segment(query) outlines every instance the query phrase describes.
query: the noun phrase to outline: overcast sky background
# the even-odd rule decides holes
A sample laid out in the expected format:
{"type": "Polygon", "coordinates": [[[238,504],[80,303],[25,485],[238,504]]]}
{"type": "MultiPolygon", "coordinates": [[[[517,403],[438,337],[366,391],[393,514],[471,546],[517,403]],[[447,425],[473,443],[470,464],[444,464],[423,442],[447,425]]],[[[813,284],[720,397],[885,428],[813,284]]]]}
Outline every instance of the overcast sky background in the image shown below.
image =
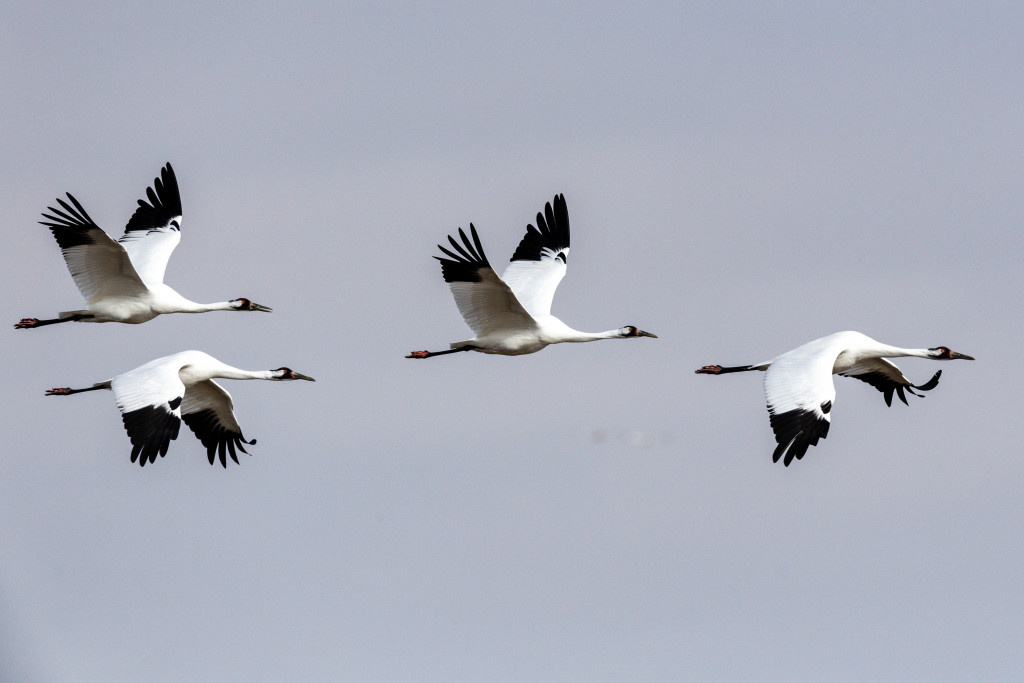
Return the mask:
{"type": "Polygon", "coordinates": [[[140,326],[75,324],[3,333],[0,613],[0,679],[25,681],[338,680],[1011,680],[1024,670],[1024,534],[1020,348],[1024,196],[1024,7],[1019,3],[723,3],[620,6],[330,3],[6,3],[0,11],[1,187],[3,323],[81,307],[80,297],[39,214],[67,190],[115,237],[165,161],[176,168],[186,215],[166,281],[189,299],[207,302],[244,296],[275,308],[274,314],[167,315],[140,326]],[[518,358],[464,354],[411,362],[403,354],[470,338],[432,256],[445,236],[472,221],[499,271],[546,200],[566,194],[573,250],[552,311],[574,328],[598,331],[633,323],[660,338],[563,345],[518,358]],[[898,362],[915,382],[944,370],[936,391],[891,408],[866,384],[839,377],[830,436],[788,469],[776,464],[759,375],[694,376],[699,365],[761,362],[811,339],[848,328],[906,348],[946,345],[979,358],[975,363],[898,362]],[[45,399],[45,388],[87,385],[190,347],[249,370],[289,366],[317,383],[226,382],[246,436],[259,440],[239,467],[209,467],[201,444],[186,430],[153,467],[135,467],[111,393],[45,399]]]}

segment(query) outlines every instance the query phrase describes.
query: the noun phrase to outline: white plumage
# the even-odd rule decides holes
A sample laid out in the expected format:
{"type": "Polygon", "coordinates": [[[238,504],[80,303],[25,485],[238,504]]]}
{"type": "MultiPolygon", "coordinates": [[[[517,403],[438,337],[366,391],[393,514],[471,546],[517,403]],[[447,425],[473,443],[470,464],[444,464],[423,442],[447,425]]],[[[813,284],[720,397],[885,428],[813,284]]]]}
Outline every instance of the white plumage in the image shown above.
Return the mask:
{"type": "Polygon", "coordinates": [[[246,441],[234,414],[231,395],[212,379],[316,380],[283,367],[274,370],[246,371],[231,367],[200,351],[185,351],[154,360],[111,379],[83,389],[59,388],[48,390],[45,395],[66,395],[102,389],[112,390],[132,445],[131,460],[143,466],[165,455],[171,440],[177,439],[181,421],[185,422],[206,448],[211,466],[218,457],[225,468],[228,456],[238,464],[236,450],[247,452],[242,444],[255,444],[255,440],[246,441]]]}
{"type": "Polygon", "coordinates": [[[406,358],[424,358],[463,351],[508,355],[519,355],[537,352],[550,344],[566,342],[584,342],[606,339],[657,336],[630,326],[597,333],[580,332],[569,327],[550,313],[554,293],[566,272],[570,241],[567,207],[563,195],[557,195],[552,203],[546,204],[544,213],[537,213],[537,226],[529,225],[503,276],[499,278],[488,262],[474,226],[470,224],[470,237],[460,228],[461,243],[451,236],[447,237],[453,250],[438,245],[446,257],[435,256],[441,261],[443,277],[449,285],[460,312],[476,336],[469,340],[452,343],[449,350],[436,352],[422,351],[411,352],[406,358]]]}
{"type": "Polygon", "coordinates": [[[59,208],[50,207],[40,223],[50,228],[60,247],[69,271],[86,302],[86,309],[61,312],[56,319],[24,318],[14,327],[24,329],[71,321],[141,323],[165,313],[196,313],[219,310],[268,312],[273,310],[242,297],[228,301],[205,304],[190,301],[163,283],[167,261],[180,240],[182,213],[179,189],[172,167],[168,162],[147,192],[148,202],[141,199],[121,238],[116,242],[96,225],[79,202],[68,192],[68,202],[58,198],[59,208]]]}
{"type": "Polygon", "coordinates": [[[935,387],[941,374],[941,369],[925,384],[914,386],[887,357],[913,356],[935,360],[974,359],[943,346],[926,349],[906,349],[882,344],[858,332],[848,331],[836,333],[807,343],[771,360],[747,366],[725,367],[713,364],[696,370],[697,374],[720,374],[756,370],[765,371],[764,388],[771,423],[778,445],[773,454],[773,462],[782,458],[786,467],[795,459],[801,459],[808,448],[827,436],[836,395],[832,375],[837,374],[858,379],[870,384],[883,393],[887,405],[891,405],[894,392],[906,404],[906,392],[920,396],[913,390],[928,391],[935,387]]]}

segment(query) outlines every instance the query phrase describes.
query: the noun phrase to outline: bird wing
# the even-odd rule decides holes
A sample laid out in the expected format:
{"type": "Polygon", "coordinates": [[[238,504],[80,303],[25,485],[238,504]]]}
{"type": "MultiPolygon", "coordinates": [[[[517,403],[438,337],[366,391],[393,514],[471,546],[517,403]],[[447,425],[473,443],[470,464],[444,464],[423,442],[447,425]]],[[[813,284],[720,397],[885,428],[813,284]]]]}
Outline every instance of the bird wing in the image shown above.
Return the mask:
{"type": "Polygon", "coordinates": [[[121,412],[124,425],[133,445],[131,460],[143,466],[166,454],[170,441],[177,438],[181,421],[181,406],[185,391],[185,387],[178,374],[179,364],[168,362],[168,358],[160,358],[116,377],[110,382],[117,404],[121,412]]]}
{"type": "Polygon", "coordinates": [[[228,454],[235,463],[239,463],[235,448],[246,454],[243,444],[256,444],[255,440],[245,441],[233,411],[233,403],[229,392],[211,379],[196,383],[187,389],[182,406],[182,419],[207,449],[209,463],[213,465],[218,454],[221,464],[226,468],[228,454]]]}
{"type": "Polygon", "coordinates": [[[914,390],[927,391],[936,387],[942,370],[937,371],[929,381],[922,385],[913,385],[903,374],[895,364],[885,358],[873,358],[859,361],[856,365],[838,374],[843,376],[850,377],[863,381],[873,386],[883,393],[887,406],[891,406],[894,391],[905,404],[909,405],[905,395],[905,391],[920,397],[914,390]]]}
{"type": "Polygon", "coordinates": [[[92,220],[78,201],[68,192],[70,204],[59,198],[56,200],[61,208],[47,207],[51,214],[43,213],[44,220],[39,222],[50,229],[62,251],[63,257],[76,285],[87,302],[91,303],[107,296],[139,296],[148,291],[124,247],[112,239],[92,220]]]}
{"type": "Polygon", "coordinates": [[[497,329],[528,329],[536,327],[536,323],[519,301],[511,288],[498,277],[488,262],[474,226],[470,224],[471,240],[460,227],[461,246],[451,235],[448,239],[455,252],[438,245],[438,247],[448,258],[434,256],[442,263],[442,275],[449,285],[458,307],[466,322],[478,337],[497,329]]]}
{"type": "Polygon", "coordinates": [[[181,201],[177,181],[171,166],[168,162],[161,171],[161,176],[155,179],[152,187],[147,188],[148,203],[143,199],[138,200],[138,207],[126,226],[125,233],[118,241],[127,252],[142,280],[148,284],[162,283],[168,259],[180,240],[180,228],[182,217],[181,201]]]}
{"type": "Polygon", "coordinates": [[[546,203],[544,213],[537,213],[536,226],[528,225],[526,233],[517,248],[502,278],[512,290],[524,308],[534,317],[549,315],[554,294],[567,269],[567,256],[570,244],[569,220],[564,196],[560,194],[554,197],[553,203],[546,203]]]}
{"type": "Polygon", "coordinates": [[[835,390],[832,378],[832,368],[840,350],[826,349],[808,353],[804,346],[773,360],[765,374],[764,387],[771,425],[778,445],[773,454],[773,461],[777,462],[784,454],[784,465],[788,466],[794,458],[801,459],[810,445],[816,445],[819,439],[826,437],[830,426],[830,413],[835,397],[835,390]]]}

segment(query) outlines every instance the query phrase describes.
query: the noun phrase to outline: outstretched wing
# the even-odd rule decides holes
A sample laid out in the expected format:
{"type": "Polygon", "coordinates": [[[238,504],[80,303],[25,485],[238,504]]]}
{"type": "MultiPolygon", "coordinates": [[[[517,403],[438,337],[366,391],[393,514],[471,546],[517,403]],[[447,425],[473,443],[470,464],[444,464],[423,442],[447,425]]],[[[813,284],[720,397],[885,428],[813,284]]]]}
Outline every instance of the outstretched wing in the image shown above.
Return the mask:
{"type": "Polygon", "coordinates": [[[773,462],[783,458],[784,465],[788,466],[794,459],[801,459],[809,447],[817,444],[818,440],[827,437],[830,425],[830,414],[835,398],[835,390],[832,379],[832,368],[838,353],[822,352],[807,353],[803,346],[773,360],[766,372],[764,386],[770,421],[778,445],[773,454],[773,462]]]}
{"type": "Polygon", "coordinates": [[[41,214],[46,219],[38,222],[48,227],[56,239],[69,271],[84,299],[90,303],[106,296],[138,296],[144,293],[147,289],[124,248],[99,228],[76,199],[68,192],[69,203],[59,198],[56,200],[61,208],[47,207],[50,212],[41,214]]]}
{"type": "Polygon", "coordinates": [[[181,407],[185,387],[178,374],[180,365],[169,362],[169,358],[160,358],[114,378],[110,384],[121,412],[124,425],[133,445],[131,460],[143,466],[166,454],[171,440],[177,439],[181,421],[181,407]]]}
{"type": "Polygon", "coordinates": [[[148,203],[143,199],[138,200],[138,207],[126,226],[125,232],[119,241],[127,252],[142,280],[148,284],[162,283],[168,259],[180,240],[180,229],[182,217],[181,201],[177,181],[171,166],[168,162],[161,171],[161,176],[155,179],[152,187],[147,188],[148,203]]]}
{"type": "Polygon", "coordinates": [[[451,290],[461,314],[467,323],[478,337],[496,329],[532,329],[537,325],[518,300],[512,289],[498,277],[488,262],[474,226],[470,224],[471,240],[460,227],[461,246],[452,236],[447,237],[455,252],[441,246],[437,247],[449,258],[434,256],[442,263],[442,273],[451,290]]]}
{"type": "Polygon", "coordinates": [[[226,469],[227,455],[237,464],[236,448],[246,454],[243,444],[255,444],[257,440],[245,441],[233,412],[233,404],[230,394],[212,379],[197,383],[188,388],[181,408],[182,418],[186,424],[207,449],[209,462],[212,466],[219,453],[219,460],[226,469]]]}
{"type": "Polygon", "coordinates": [[[922,385],[913,385],[903,374],[896,365],[884,358],[863,360],[849,369],[839,373],[840,375],[861,380],[873,386],[883,393],[887,406],[891,406],[894,391],[905,404],[909,405],[904,392],[917,396],[922,396],[913,390],[927,391],[936,387],[942,370],[937,371],[929,381],[922,385]]]}
{"type": "Polygon", "coordinates": [[[553,203],[546,203],[544,212],[537,214],[536,227],[528,224],[526,233],[521,241],[502,277],[525,309],[534,317],[549,315],[554,294],[567,269],[567,257],[570,245],[569,220],[564,196],[560,194],[554,197],[553,203]]]}

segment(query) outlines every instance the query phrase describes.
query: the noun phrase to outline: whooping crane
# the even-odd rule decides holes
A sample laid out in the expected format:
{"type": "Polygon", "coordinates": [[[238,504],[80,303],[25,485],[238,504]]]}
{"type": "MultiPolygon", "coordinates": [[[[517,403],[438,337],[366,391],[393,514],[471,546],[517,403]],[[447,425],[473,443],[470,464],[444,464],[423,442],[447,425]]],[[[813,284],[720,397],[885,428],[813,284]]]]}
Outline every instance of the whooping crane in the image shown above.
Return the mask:
{"type": "Polygon", "coordinates": [[[236,420],[230,394],[212,379],[316,380],[283,367],[274,370],[248,371],[228,366],[205,353],[193,350],[181,352],[151,361],[133,370],[83,389],[55,388],[47,391],[46,395],[66,395],[102,389],[112,390],[132,445],[131,460],[143,466],[165,455],[171,441],[177,438],[181,421],[188,426],[207,449],[209,463],[213,465],[218,454],[221,464],[226,468],[226,454],[237,464],[236,448],[246,454],[243,443],[253,445],[257,440],[246,441],[236,420]]]}
{"type": "Polygon", "coordinates": [[[975,359],[942,346],[926,349],[905,349],[882,344],[858,332],[845,331],[814,340],[765,362],[747,366],[727,367],[709,365],[696,370],[697,374],[719,374],[757,370],[765,371],[764,388],[770,420],[778,445],[773,454],[774,463],[784,456],[783,462],[786,467],[795,459],[801,459],[808,448],[827,436],[830,424],[830,414],[836,395],[831,375],[836,374],[861,380],[873,386],[883,393],[887,405],[891,406],[893,392],[907,405],[906,392],[919,396],[914,390],[929,391],[938,384],[941,369],[924,385],[913,385],[887,357],[911,356],[938,360],[975,359]]]}
{"type": "Polygon", "coordinates": [[[253,302],[246,298],[207,304],[194,303],[162,283],[168,259],[180,240],[182,211],[178,185],[171,164],[167,163],[151,188],[147,188],[148,203],[142,199],[138,200],[139,206],[127,224],[124,235],[116,242],[97,226],[74,196],[67,194],[70,204],[58,198],[59,209],[48,207],[52,214],[42,213],[47,220],[39,222],[50,228],[61,249],[68,268],[87,304],[86,309],[62,312],[54,319],[25,318],[15,325],[18,330],[72,321],[142,323],[166,313],[198,313],[218,310],[271,312],[271,308],[253,302]]]}
{"type": "Polygon", "coordinates": [[[585,342],[608,339],[657,336],[630,325],[605,332],[591,333],[574,330],[549,313],[556,288],[566,272],[570,242],[568,214],[564,196],[560,194],[537,215],[537,226],[529,225],[503,276],[499,278],[488,262],[474,226],[470,224],[471,241],[460,227],[461,246],[450,234],[448,239],[455,252],[437,245],[448,258],[434,256],[442,263],[442,275],[449,285],[461,314],[477,337],[469,340],[452,343],[448,351],[414,351],[405,358],[424,358],[465,351],[507,355],[522,355],[536,352],[551,344],[565,342],[585,342]]]}

